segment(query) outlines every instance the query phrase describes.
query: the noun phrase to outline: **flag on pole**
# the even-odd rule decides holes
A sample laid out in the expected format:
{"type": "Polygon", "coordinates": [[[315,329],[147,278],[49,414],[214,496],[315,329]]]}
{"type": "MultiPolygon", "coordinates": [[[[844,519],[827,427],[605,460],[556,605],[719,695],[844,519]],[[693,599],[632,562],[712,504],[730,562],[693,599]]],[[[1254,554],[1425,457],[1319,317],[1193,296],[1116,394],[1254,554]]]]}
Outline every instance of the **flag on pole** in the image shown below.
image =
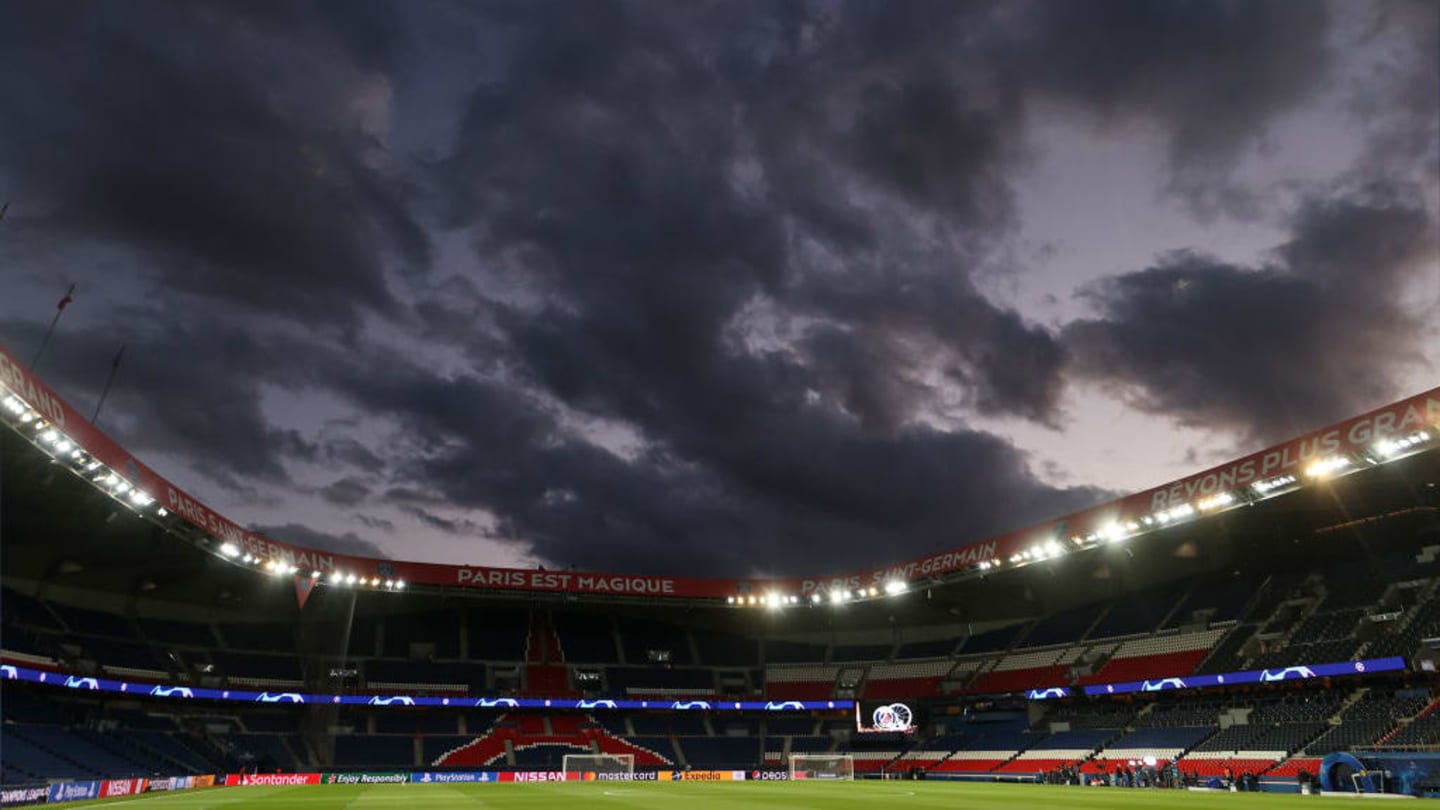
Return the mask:
{"type": "Polygon", "coordinates": [[[308,576],[294,576],[295,592],[299,609],[303,609],[314,589],[315,583],[314,579],[308,576]]]}
{"type": "Polygon", "coordinates": [[[68,305],[74,301],[73,294],[75,290],[75,284],[72,283],[66,294],[59,301],[57,305],[57,311],[63,311],[67,305],[68,305]]]}

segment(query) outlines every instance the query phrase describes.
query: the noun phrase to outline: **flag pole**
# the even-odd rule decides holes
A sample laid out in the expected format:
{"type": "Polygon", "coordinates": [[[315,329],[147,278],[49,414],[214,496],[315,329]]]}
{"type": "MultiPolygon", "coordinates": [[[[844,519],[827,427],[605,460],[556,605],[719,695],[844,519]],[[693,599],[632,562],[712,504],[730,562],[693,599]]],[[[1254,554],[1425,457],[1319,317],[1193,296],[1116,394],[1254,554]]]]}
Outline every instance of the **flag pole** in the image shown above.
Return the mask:
{"type": "Polygon", "coordinates": [[[97,424],[99,415],[107,398],[121,362],[126,347],[123,343],[112,361],[112,365],[103,389],[90,421],[92,425],[97,424]]]}
{"type": "Polygon", "coordinates": [[[66,294],[57,305],[57,311],[51,321],[40,346],[30,364],[30,370],[34,371],[46,348],[52,336],[58,322],[66,306],[73,301],[73,294],[77,286],[72,282],[66,294]]]}

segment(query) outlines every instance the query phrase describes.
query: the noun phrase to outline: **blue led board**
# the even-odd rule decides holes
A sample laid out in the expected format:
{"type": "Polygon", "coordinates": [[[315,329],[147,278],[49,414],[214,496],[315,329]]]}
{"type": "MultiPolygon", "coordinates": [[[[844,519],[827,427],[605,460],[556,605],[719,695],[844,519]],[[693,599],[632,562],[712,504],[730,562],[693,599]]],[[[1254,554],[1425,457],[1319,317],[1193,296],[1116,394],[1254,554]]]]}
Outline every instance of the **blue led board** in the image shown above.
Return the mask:
{"type": "Polygon", "coordinates": [[[1084,686],[1086,696],[1093,696],[1189,689],[1330,677],[1350,676],[1373,673],[1402,671],[1406,668],[1405,659],[1397,657],[1308,665],[1210,675],[1193,675],[1100,685],[1084,686]]]}
{"type": "Polygon", "coordinates": [[[1027,691],[1026,696],[1028,700],[1042,700],[1064,698],[1071,696],[1071,690],[1066,687],[1053,687],[1049,688],[1034,689],[1027,691]]]}
{"type": "Polygon", "coordinates": [[[624,710],[640,709],[690,711],[773,711],[853,710],[854,702],[850,700],[804,701],[636,700],[442,697],[394,695],[326,695],[278,691],[247,691],[131,683],[117,680],[61,674],[8,665],[0,665],[0,680],[15,680],[81,690],[162,698],[207,700],[275,704],[310,704],[517,709],[624,710]]]}

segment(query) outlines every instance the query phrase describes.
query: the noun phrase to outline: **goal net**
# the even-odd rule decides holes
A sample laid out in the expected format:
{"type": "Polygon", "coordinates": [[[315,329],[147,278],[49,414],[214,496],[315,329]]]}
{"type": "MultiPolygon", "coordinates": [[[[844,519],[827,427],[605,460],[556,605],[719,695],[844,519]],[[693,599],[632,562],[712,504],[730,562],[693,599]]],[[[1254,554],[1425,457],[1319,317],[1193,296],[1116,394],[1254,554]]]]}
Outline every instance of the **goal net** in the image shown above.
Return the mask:
{"type": "Polygon", "coordinates": [[[634,770],[634,756],[630,754],[565,754],[562,761],[562,770],[567,781],[574,779],[583,780],[588,777],[601,780],[608,779],[623,780],[633,778],[634,770]]]}
{"type": "Polygon", "coordinates": [[[853,756],[846,754],[792,754],[790,758],[790,779],[795,780],[854,780],[854,763],[853,756]]]}

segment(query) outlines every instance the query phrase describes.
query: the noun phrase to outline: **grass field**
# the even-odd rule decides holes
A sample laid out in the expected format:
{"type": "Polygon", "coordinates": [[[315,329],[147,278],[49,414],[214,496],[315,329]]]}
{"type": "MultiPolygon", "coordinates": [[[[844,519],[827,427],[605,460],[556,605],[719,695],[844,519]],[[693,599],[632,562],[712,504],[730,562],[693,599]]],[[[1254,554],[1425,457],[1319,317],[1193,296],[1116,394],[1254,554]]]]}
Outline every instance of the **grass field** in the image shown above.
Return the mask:
{"type": "Polygon", "coordinates": [[[366,810],[540,810],[582,808],[589,810],[727,810],[731,808],[771,808],[775,810],[911,808],[918,810],[1027,810],[1034,807],[1049,810],[1220,810],[1289,810],[1293,808],[1375,808],[1374,801],[1267,794],[1246,794],[930,782],[770,783],[522,784],[404,785],[221,788],[132,798],[72,803],[75,808],[125,807],[140,810],[366,810]]]}

